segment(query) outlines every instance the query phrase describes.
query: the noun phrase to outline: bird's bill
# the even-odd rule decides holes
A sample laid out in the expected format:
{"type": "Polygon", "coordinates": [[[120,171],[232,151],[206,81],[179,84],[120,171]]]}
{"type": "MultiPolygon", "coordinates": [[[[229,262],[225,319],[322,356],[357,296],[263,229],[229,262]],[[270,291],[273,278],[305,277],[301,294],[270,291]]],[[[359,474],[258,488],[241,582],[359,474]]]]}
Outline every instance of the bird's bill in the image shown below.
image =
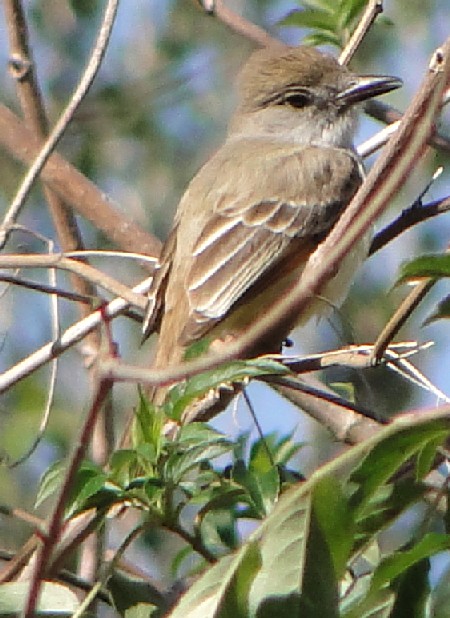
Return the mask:
{"type": "Polygon", "coordinates": [[[396,89],[402,86],[403,82],[398,78],[390,76],[381,76],[370,75],[366,76],[358,76],[353,83],[337,95],[337,101],[344,105],[352,105],[386,93],[396,89]]]}

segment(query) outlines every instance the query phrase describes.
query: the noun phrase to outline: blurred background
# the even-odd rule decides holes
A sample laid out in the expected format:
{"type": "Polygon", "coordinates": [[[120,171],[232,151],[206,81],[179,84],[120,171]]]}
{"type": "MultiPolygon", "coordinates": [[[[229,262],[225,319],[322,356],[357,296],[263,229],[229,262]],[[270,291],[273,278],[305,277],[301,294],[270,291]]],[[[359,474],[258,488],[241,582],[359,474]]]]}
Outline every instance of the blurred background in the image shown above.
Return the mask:
{"type": "MultiPolygon", "coordinates": [[[[233,80],[253,46],[187,0],[133,0],[122,3],[103,67],[58,150],[106,193],[120,210],[128,213],[138,224],[164,240],[171,226],[174,212],[186,185],[204,161],[222,142],[234,103],[233,80]]],[[[443,215],[407,232],[365,263],[341,312],[318,324],[294,333],[295,352],[304,353],[330,349],[352,342],[372,343],[406,292],[405,285],[392,290],[401,262],[425,252],[443,251],[449,242],[450,215],[443,215]]],[[[403,79],[405,87],[383,98],[403,111],[413,96],[428,65],[430,54],[449,35],[450,5],[447,0],[385,0],[385,13],[368,35],[351,65],[358,72],[395,74],[403,79]]],[[[30,40],[49,117],[53,125],[74,89],[95,38],[104,3],[91,1],[29,0],[25,3],[30,29],[30,40]]],[[[12,470],[0,470],[0,502],[32,510],[38,479],[48,465],[66,454],[90,401],[90,387],[80,354],[74,349],[63,355],[59,363],[56,396],[48,429],[36,452],[24,464],[12,470]]],[[[0,372],[4,370],[51,339],[48,298],[40,293],[4,286],[1,295],[0,328],[0,372]]],[[[19,458],[35,438],[48,386],[49,370],[44,367],[0,398],[0,458],[19,458]]],[[[323,429],[262,385],[252,385],[249,390],[264,432],[295,432],[295,438],[305,443],[297,463],[306,474],[338,449],[323,429]]],[[[359,395],[383,416],[413,407],[437,405],[440,400],[385,369],[372,369],[361,373],[338,371],[323,376],[330,383],[352,383],[359,395]]],[[[448,292],[446,281],[439,283],[408,322],[398,340],[434,341],[434,346],[413,361],[438,388],[450,395],[449,358],[450,341],[448,324],[442,320],[422,328],[422,322],[448,292]]],[[[438,166],[444,166],[444,171],[424,199],[425,203],[450,194],[449,156],[429,150],[377,226],[381,229],[422,192],[438,166]]],[[[279,21],[299,5],[291,0],[228,0],[227,5],[281,39],[296,46],[306,33],[299,28],[279,26],[279,21]]],[[[140,326],[122,317],[112,324],[121,357],[129,363],[148,364],[151,342],[140,348],[140,326]]],[[[0,9],[0,101],[19,113],[14,82],[8,72],[8,43],[4,14],[0,9]]],[[[51,240],[55,236],[40,190],[36,188],[20,219],[20,223],[51,240]]],[[[24,171],[6,152],[0,150],[0,211],[6,210],[24,171]]],[[[131,286],[146,275],[139,265],[115,258],[94,258],[93,264],[131,286]]],[[[215,426],[234,436],[243,431],[254,431],[253,420],[240,402],[236,412],[228,411],[213,421],[215,426]]],[[[119,422],[136,403],[138,393],[134,385],[115,385],[114,413],[119,422]]],[[[27,253],[48,251],[42,242],[25,233],[15,233],[6,251],[27,253]]],[[[1,546],[15,548],[28,532],[19,525],[11,535],[11,521],[0,520],[1,546]]],[[[114,249],[104,238],[85,221],[80,222],[87,248],[114,249]]],[[[152,549],[151,569],[167,577],[160,539],[147,539],[152,549]]],[[[75,308],[67,301],[61,301],[61,328],[66,328],[78,317],[75,308]]],[[[375,121],[362,119],[357,144],[381,128],[375,121]]],[[[446,111],[439,130],[450,137],[450,117],[446,111]]],[[[69,288],[69,280],[58,272],[58,285],[69,288]]],[[[23,273],[43,281],[46,275],[39,271],[23,273]]]]}

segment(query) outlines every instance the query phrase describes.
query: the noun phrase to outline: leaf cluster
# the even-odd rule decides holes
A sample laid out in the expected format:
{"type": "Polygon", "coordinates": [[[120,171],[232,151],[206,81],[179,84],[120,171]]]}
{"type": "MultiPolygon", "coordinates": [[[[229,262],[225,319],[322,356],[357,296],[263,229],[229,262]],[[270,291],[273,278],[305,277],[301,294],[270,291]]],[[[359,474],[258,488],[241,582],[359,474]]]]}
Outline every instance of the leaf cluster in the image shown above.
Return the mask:
{"type": "Polygon", "coordinates": [[[344,47],[358,20],[362,11],[367,3],[367,0],[298,0],[299,8],[292,11],[279,23],[284,26],[291,26],[308,29],[308,33],[302,40],[303,44],[316,45],[328,44],[340,48],[344,47]]]}

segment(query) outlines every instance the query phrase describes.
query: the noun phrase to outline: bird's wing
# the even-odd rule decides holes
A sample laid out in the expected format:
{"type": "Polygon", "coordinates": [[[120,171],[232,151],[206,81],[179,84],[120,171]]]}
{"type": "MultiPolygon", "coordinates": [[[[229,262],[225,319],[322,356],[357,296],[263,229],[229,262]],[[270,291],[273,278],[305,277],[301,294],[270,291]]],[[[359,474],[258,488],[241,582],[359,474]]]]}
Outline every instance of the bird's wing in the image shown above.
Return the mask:
{"type": "Polygon", "coordinates": [[[166,288],[171,269],[173,255],[176,247],[178,225],[175,223],[163,247],[159,261],[158,267],[154,274],[153,279],[148,295],[148,301],[145,313],[142,330],[143,335],[142,338],[143,342],[151,334],[159,329],[166,288]]]}
{"type": "Polygon", "coordinates": [[[186,283],[191,310],[185,325],[183,338],[188,341],[201,336],[226,315],[232,306],[270,269],[282,261],[287,252],[292,260],[292,247],[296,244],[296,251],[302,252],[302,243],[310,243],[311,239],[323,236],[331,229],[342,210],[354,194],[362,179],[361,165],[356,157],[343,150],[336,149],[331,170],[329,163],[329,155],[320,148],[303,148],[295,154],[271,162],[268,176],[261,175],[260,185],[254,192],[256,199],[250,200],[240,192],[239,184],[228,183],[232,189],[221,193],[212,213],[197,238],[193,247],[192,260],[186,283]],[[319,187],[318,196],[315,201],[311,200],[310,191],[301,181],[305,173],[309,175],[315,188],[319,187]],[[308,157],[308,150],[314,150],[313,157],[308,157]],[[298,178],[291,177],[296,170],[298,178]],[[332,168],[337,165],[336,174],[332,168]]]}

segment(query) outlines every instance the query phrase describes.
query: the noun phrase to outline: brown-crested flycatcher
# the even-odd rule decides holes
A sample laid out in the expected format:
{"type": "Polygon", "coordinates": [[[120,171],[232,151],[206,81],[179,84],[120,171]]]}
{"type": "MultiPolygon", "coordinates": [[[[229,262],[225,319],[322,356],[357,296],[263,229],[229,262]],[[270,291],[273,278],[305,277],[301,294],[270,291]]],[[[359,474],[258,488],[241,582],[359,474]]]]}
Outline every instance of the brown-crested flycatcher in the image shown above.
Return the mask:
{"type": "MultiPolygon", "coordinates": [[[[160,268],[155,277],[144,325],[144,337],[157,328],[160,332],[154,366],[161,368],[181,362],[187,346],[206,335],[215,341],[237,337],[281,295],[287,293],[299,277],[309,256],[328,233],[361,184],[364,174],[362,163],[354,148],[353,139],[357,123],[358,103],[399,87],[402,83],[394,77],[355,75],[330,56],[308,47],[267,48],[254,52],[242,70],[239,80],[239,103],[231,122],[225,143],[192,180],[180,202],[173,228],[163,249],[160,268]]],[[[367,240],[348,255],[335,275],[320,293],[333,304],[343,299],[356,269],[367,253],[367,240]]],[[[286,324],[277,341],[260,341],[254,354],[274,351],[295,324],[286,324]]],[[[316,298],[295,323],[304,322],[323,308],[324,302],[316,298]]],[[[164,389],[158,389],[154,398],[156,403],[162,403],[164,389]]]]}

